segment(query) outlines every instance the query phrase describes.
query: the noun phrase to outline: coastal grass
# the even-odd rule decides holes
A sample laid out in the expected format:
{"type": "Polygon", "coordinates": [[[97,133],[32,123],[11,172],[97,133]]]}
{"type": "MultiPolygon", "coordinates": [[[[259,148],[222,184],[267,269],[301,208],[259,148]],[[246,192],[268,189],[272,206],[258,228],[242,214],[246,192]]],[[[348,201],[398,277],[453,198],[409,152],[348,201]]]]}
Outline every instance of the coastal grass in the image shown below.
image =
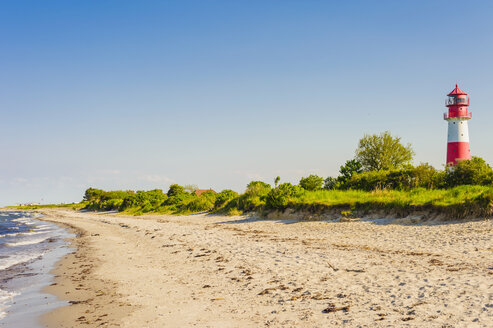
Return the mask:
{"type": "Polygon", "coordinates": [[[340,211],[343,216],[351,215],[352,210],[365,213],[369,213],[381,210],[403,216],[422,211],[437,214],[442,214],[449,218],[484,217],[492,215],[493,195],[493,187],[487,186],[475,186],[465,185],[449,189],[429,189],[419,188],[405,191],[395,190],[377,190],[373,191],[349,190],[322,190],[303,193],[295,197],[290,198],[283,210],[291,208],[297,211],[303,210],[313,212],[335,209],[340,211]]]}
{"type": "Polygon", "coordinates": [[[321,190],[302,193],[300,196],[291,199],[291,204],[296,205],[300,205],[321,204],[329,206],[348,206],[353,207],[358,205],[371,204],[378,204],[392,206],[421,206],[425,205],[444,206],[458,205],[473,200],[482,195],[493,193],[493,188],[488,186],[460,186],[450,189],[430,189],[418,188],[407,191],[393,190],[381,190],[369,191],[353,190],[321,190]]]}
{"type": "Polygon", "coordinates": [[[78,202],[80,203],[62,204],[53,204],[27,205],[7,206],[1,209],[8,210],[34,210],[48,208],[71,208],[75,210],[79,210],[85,207],[87,203],[83,202],[78,202]]]}

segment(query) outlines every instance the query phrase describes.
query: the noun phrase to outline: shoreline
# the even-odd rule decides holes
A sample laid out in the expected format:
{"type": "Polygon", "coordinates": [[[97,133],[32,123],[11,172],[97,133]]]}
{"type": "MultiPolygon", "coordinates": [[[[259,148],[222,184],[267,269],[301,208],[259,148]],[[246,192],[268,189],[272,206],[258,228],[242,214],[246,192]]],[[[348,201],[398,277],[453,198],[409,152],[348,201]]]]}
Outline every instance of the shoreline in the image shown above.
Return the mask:
{"type": "MultiPolygon", "coordinates": [[[[94,309],[100,309],[102,305],[114,303],[114,299],[119,297],[114,287],[97,278],[94,273],[98,265],[98,259],[90,256],[90,246],[87,240],[87,231],[70,223],[50,220],[49,215],[40,211],[47,216],[41,219],[60,225],[72,232],[76,236],[68,240],[74,252],[67,254],[57,262],[51,272],[54,276],[54,283],[44,288],[43,292],[54,295],[61,300],[67,301],[70,305],[57,308],[50,312],[43,314],[40,318],[41,324],[46,327],[74,327],[80,325],[86,326],[91,324],[95,326],[104,325],[111,327],[121,319],[122,311],[114,308],[110,309],[109,313],[102,313],[94,309]],[[91,285],[87,288],[86,283],[91,285]]],[[[128,308],[129,304],[119,303],[118,306],[128,308]]]]}
{"type": "Polygon", "coordinates": [[[69,244],[65,239],[72,236],[68,230],[55,223],[45,222],[32,212],[2,211],[3,215],[15,217],[12,221],[21,221],[24,226],[17,226],[18,233],[7,233],[3,236],[8,240],[2,246],[3,254],[1,258],[7,258],[7,268],[1,270],[0,276],[3,295],[11,295],[10,300],[4,297],[2,301],[3,311],[3,316],[0,322],[0,327],[41,327],[39,317],[45,313],[49,313],[54,309],[68,304],[53,295],[44,291],[45,286],[50,285],[54,280],[51,270],[63,257],[71,251],[69,244]]]}
{"type": "Polygon", "coordinates": [[[444,325],[487,327],[493,318],[493,310],[491,277],[493,273],[493,220],[466,222],[426,222],[421,225],[408,225],[387,220],[383,223],[373,222],[341,222],[281,220],[259,220],[243,216],[233,217],[206,215],[173,216],[155,215],[139,217],[49,209],[42,211],[47,221],[69,225],[79,233],[72,244],[78,251],[63,257],[54,270],[56,284],[45,290],[73,303],[43,316],[42,321],[47,327],[164,327],[184,327],[196,325],[202,327],[269,327],[358,326],[419,326],[440,327],[444,325]]]}

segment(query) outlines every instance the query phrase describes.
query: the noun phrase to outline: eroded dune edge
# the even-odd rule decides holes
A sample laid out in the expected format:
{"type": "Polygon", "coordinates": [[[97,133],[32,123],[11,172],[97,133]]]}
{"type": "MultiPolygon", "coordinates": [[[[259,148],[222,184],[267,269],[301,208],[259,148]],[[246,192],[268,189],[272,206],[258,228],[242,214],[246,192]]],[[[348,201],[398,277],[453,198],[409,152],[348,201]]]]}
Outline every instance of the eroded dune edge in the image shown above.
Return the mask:
{"type": "Polygon", "coordinates": [[[56,282],[47,290],[72,304],[44,316],[41,320],[49,327],[165,327],[260,327],[310,327],[326,325],[367,326],[488,327],[493,319],[493,220],[481,220],[462,222],[426,222],[422,224],[404,224],[412,221],[373,220],[352,222],[305,221],[203,215],[134,217],[110,214],[76,212],[65,209],[44,209],[45,220],[71,226],[79,235],[72,242],[77,251],[63,259],[55,270],[56,282]]]}

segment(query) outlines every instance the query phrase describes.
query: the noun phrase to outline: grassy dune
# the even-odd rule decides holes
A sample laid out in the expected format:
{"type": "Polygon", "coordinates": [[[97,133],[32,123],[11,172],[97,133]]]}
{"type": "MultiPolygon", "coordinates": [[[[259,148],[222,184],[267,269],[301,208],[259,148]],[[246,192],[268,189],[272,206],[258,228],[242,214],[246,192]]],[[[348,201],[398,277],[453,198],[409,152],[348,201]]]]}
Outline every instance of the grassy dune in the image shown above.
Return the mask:
{"type": "Polygon", "coordinates": [[[416,211],[428,211],[460,218],[468,216],[490,216],[493,199],[493,188],[485,186],[461,186],[450,189],[427,189],[421,188],[408,191],[388,190],[380,190],[368,192],[357,190],[323,190],[303,193],[298,197],[290,199],[286,208],[293,208],[297,210],[321,211],[340,208],[352,211],[364,211],[369,212],[379,210],[393,211],[402,215],[406,215],[416,211]]]}

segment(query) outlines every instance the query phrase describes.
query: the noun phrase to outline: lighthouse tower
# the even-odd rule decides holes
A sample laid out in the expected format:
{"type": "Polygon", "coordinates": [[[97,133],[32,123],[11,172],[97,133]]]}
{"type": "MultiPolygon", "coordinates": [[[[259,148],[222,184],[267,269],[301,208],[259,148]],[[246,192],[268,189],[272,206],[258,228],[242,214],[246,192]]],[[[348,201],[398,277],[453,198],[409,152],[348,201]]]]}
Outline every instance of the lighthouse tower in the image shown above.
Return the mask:
{"type": "Polygon", "coordinates": [[[472,118],[472,113],[468,111],[469,101],[469,94],[459,89],[456,83],[455,89],[449,94],[446,100],[446,107],[448,107],[448,112],[444,113],[444,120],[448,121],[448,140],[446,166],[455,165],[458,161],[471,159],[470,150],[468,128],[468,120],[472,118]]]}

